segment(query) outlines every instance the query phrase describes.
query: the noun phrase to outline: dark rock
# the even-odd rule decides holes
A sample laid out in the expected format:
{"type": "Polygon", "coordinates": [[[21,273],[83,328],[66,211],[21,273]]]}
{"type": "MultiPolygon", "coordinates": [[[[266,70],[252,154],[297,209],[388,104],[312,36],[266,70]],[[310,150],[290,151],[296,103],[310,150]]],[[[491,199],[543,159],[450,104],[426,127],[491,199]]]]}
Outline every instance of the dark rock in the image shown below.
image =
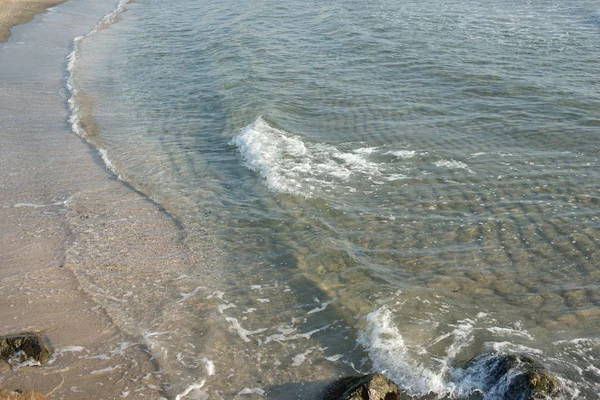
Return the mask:
{"type": "Polygon", "coordinates": [[[466,363],[464,367],[470,376],[483,375],[481,390],[485,393],[491,393],[500,400],[521,400],[554,399],[560,391],[557,380],[535,360],[525,355],[487,353],[478,356],[466,363]]]}
{"type": "Polygon", "coordinates": [[[51,352],[40,335],[28,332],[26,333],[10,335],[0,337],[0,357],[1,357],[8,361],[14,361],[21,363],[30,360],[36,361],[42,364],[46,362],[50,356],[51,352]]]}
{"type": "Polygon", "coordinates": [[[336,381],[329,386],[324,392],[323,400],[398,400],[400,395],[398,386],[393,382],[381,374],[372,374],[362,376],[346,377],[336,381]]]}

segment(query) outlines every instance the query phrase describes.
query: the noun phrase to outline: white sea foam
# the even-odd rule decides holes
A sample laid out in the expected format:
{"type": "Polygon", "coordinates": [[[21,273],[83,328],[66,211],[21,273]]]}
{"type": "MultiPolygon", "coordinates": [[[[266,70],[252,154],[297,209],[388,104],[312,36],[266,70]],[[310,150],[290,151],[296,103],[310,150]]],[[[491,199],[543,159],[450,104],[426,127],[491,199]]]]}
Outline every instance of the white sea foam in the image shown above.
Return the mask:
{"type": "Polygon", "coordinates": [[[366,147],[364,148],[360,148],[353,150],[354,153],[361,154],[371,154],[377,150],[379,149],[376,147],[366,147]]]}
{"type": "Polygon", "coordinates": [[[588,365],[585,370],[588,371],[589,371],[600,377],[600,368],[597,367],[592,365],[588,365]]]}
{"type": "Polygon", "coordinates": [[[272,191],[292,194],[307,197],[312,197],[331,190],[345,188],[352,192],[351,184],[354,179],[382,183],[404,178],[392,165],[372,160],[371,155],[382,150],[375,147],[364,147],[356,148],[356,143],[344,143],[337,145],[322,143],[313,143],[298,136],[270,126],[263,118],[259,117],[254,122],[242,129],[240,133],[229,142],[236,146],[247,168],[258,173],[264,180],[265,185],[272,191]]]}
{"type": "MultiPolygon", "coordinates": [[[[86,39],[114,23],[117,19],[118,15],[125,11],[125,6],[132,0],[121,0],[113,11],[103,17],[94,27],[91,31],[84,36],[76,37],[73,42],[73,50],[68,57],[66,86],[70,94],[68,101],[70,115],[68,120],[74,133],[90,142],[91,144],[96,145],[90,138],[83,126],[81,119],[81,111],[78,104],[78,100],[79,92],[75,83],[75,75],[82,42],[86,39]]],[[[109,157],[106,149],[97,147],[103,161],[109,170],[116,175],[118,179],[122,179],[118,172],[116,167],[109,157]]]]}
{"type": "Polygon", "coordinates": [[[404,159],[410,159],[416,156],[417,152],[413,150],[396,150],[394,151],[389,151],[383,154],[385,154],[392,155],[399,158],[404,159]]]}
{"type": "Polygon", "coordinates": [[[240,134],[232,139],[231,143],[237,146],[244,160],[245,166],[261,175],[265,180],[267,186],[272,190],[296,194],[302,194],[302,187],[301,182],[303,175],[310,173],[312,167],[309,159],[306,155],[308,150],[302,140],[270,126],[260,117],[255,122],[244,128],[240,134]]]}
{"type": "Polygon", "coordinates": [[[384,178],[388,181],[393,182],[393,181],[409,179],[410,178],[406,175],[402,174],[391,174],[387,176],[384,178]]]}
{"type": "Polygon", "coordinates": [[[119,366],[110,366],[112,367],[107,367],[103,369],[95,370],[94,370],[88,373],[91,375],[100,374],[110,372],[119,368],[119,366]]]}
{"type": "Polygon", "coordinates": [[[600,337],[599,339],[593,338],[574,338],[576,339],[564,340],[560,340],[553,343],[556,344],[572,344],[580,346],[582,345],[589,346],[599,346],[600,344],[600,337]]]}
{"type": "Polygon", "coordinates": [[[464,170],[472,174],[476,173],[465,163],[460,161],[454,160],[441,160],[434,163],[437,167],[441,167],[449,169],[459,169],[464,170]]]}
{"type": "Polygon", "coordinates": [[[439,394],[446,394],[450,392],[444,381],[441,373],[433,371],[419,364],[413,357],[411,353],[415,353],[406,344],[398,327],[394,325],[391,310],[384,306],[367,315],[367,327],[360,335],[358,340],[368,352],[375,370],[380,371],[386,371],[388,375],[412,395],[423,395],[432,391],[439,394]]]}
{"type": "Polygon", "coordinates": [[[223,313],[226,309],[238,307],[234,304],[232,303],[228,303],[226,304],[222,304],[218,305],[217,309],[218,309],[219,314],[223,314],[223,313]]]}
{"type": "Polygon", "coordinates": [[[471,157],[474,158],[488,154],[489,153],[483,152],[479,152],[471,154],[471,157]]]}
{"type": "Polygon", "coordinates": [[[106,149],[98,147],[97,149],[100,154],[102,159],[106,166],[118,179],[122,180],[122,178],[120,174],[119,174],[115,165],[111,160],[108,155],[106,149]]]}
{"type": "Polygon", "coordinates": [[[196,287],[193,291],[185,293],[180,293],[180,296],[183,298],[178,301],[181,302],[182,302],[186,300],[190,297],[193,296],[201,290],[207,289],[205,287],[199,286],[200,287],[196,287]]]}
{"type": "Polygon", "coordinates": [[[152,353],[152,357],[156,359],[161,358],[166,358],[168,353],[168,349],[158,344],[158,342],[150,338],[156,336],[160,336],[168,334],[174,333],[174,331],[159,331],[157,332],[152,332],[143,334],[144,343],[151,352],[152,353]]]}
{"type": "Polygon", "coordinates": [[[220,300],[223,300],[223,295],[224,297],[225,293],[221,291],[216,291],[211,294],[207,296],[206,297],[207,300],[210,299],[216,298],[220,300]]]}
{"type": "Polygon", "coordinates": [[[138,343],[132,342],[121,342],[118,347],[113,350],[110,351],[110,354],[115,355],[122,355],[126,350],[130,348],[138,345],[138,343]]]}
{"type": "Polygon", "coordinates": [[[73,353],[86,351],[85,350],[85,348],[81,346],[66,346],[68,347],[59,348],[55,350],[55,354],[73,353]]]}
{"type": "Polygon", "coordinates": [[[263,389],[259,388],[245,388],[242,390],[237,394],[238,396],[243,395],[257,395],[262,396],[266,393],[265,392],[263,389]]]}
{"type": "Polygon", "coordinates": [[[292,363],[291,365],[295,367],[299,366],[305,362],[306,361],[306,357],[314,351],[314,348],[307,349],[304,353],[298,354],[292,358],[292,363]]]}
{"type": "Polygon", "coordinates": [[[459,323],[450,326],[454,327],[453,331],[449,335],[454,337],[452,342],[446,351],[447,356],[446,359],[446,366],[453,359],[454,359],[461,349],[467,346],[473,341],[474,321],[470,319],[466,319],[462,320],[457,322],[459,323]]]}
{"type": "Polygon", "coordinates": [[[331,362],[335,362],[344,357],[343,356],[342,354],[335,354],[335,355],[327,357],[325,357],[325,359],[331,362]]]}
{"type": "MultiPolygon", "coordinates": [[[[198,383],[195,383],[187,387],[182,393],[178,394],[175,398],[175,400],[181,400],[183,399],[191,393],[196,395],[200,394],[200,389],[204,386],[205,382],[205,380],[203,380],[198,383]]],[[[198,395],[194,397],[198,398],[198,395]]]]}
{"type": "Polygon", "coordinates": [[[215,367],[214,362],[206,358],[202,358],[203,364],[204,362],[206,372],[208,376],[211,376],[215,374],[215,367]]]}
{"type": "Polygon", "coordinates": [[[534,354],[538,354],[540,355],[544,353],[541,350],[518,344],[510,342],[505,341],[503,342],[496,342],[486,343],[485,347],[496,352],[503,353],[515,353],[534,354]]]}
{"type": "MultiPolygon", "coordinates": [[[[457,367],[453,364],[465,348],[475,343],[475,332],[483,330],[477,325],[490,322],[480,320],[486,314],[481,314],[474,318],[466,318],[450,325],[451,330],[426,343],[407,344],[399,326],[394,324],[392,311],[386,305],[367,315],[367,327],[359,336],[358,342],[366,349],[373,364],[373,369],[385,372],[411,395],[423,396],[433,392],[440,397],[465,398],[476,392],[482,393],[484,400],[503,398],[509,384],[520,371],[509,371],[507,376],[490,386],[489,375],[489,362],[493,362],[496,353],[519,353],[543,355],[541,350],[507,342],[489,342],[484,345],[485,350],[493,352],[466,367],[457,367]],[[448,340],[452,339],[446,346],[444,356],[429,354],[429,348],[437,347],[448,340]]],[[[526,331],[498,327],[484,329],[498,334],[530,338],[526,331]]]]}
{"type": "Polygon", "coordinates": [[[267,328],[262,328],[252,331],[244,329],[236,318],[231,317],[227,317],[226,320],[231,324],[233,328],[244,342],[250,342],[249,336],[261,333],[267,330],[267,328]]]}
{"type": "Polygon", "coordinates": [[[319,328],[305,333],[300,333],[292,335],[289,334],[295,331],[295,329],[291,330],[279,330],[283,333],[275,334],[271,335],[264,340],[264,345],[272,341],[283,342],[301,339],[305,339],[308,340],[314,334],[321,331],[328,329],[331,325],[331,324],[319,328]]]}
{"type": "Polygon", "coordinates": [[[490,328],[486,328],[489,332],[500,335],[505,336],[518,336],[526,338],[530,340],[534,339],[532,335],[527,332],[523,330],[512,329],[508,328],[496,327],[488,327],[490,328]]]}
{"type": "Polygon", "coordinates": [[[40,208],[47,207],[47,205],[43,205],[28,203],[18,203],[13,205],[14,208],[21,208],[25,207],[36,208],[40,208]]]}
{"type": "Polygon", "coordinates": [[[329,305],[335,301],[336,300],[338,300],[335,298],[327,302],[322,302],[319,307],[313,309],[307,312],[307,314],[311,314],[315,313],[320,312],[326,309],[328,305],[329,305]]]}

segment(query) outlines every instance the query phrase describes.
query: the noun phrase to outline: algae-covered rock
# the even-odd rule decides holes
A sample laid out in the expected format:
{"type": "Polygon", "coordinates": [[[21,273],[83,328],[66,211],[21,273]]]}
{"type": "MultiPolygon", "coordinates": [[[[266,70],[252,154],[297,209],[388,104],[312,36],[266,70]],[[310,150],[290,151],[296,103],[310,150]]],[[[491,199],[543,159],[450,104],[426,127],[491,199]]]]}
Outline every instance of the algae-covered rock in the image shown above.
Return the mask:
{"type": "Polygon", "coordinates": [[[30,332],[4,336],[0,337],[0,357],[1,357],[8,361],[14,361],[21,363],[28,361],[38,362],[42,364],[46,362],[50,356],[51,352],[40,335],[30,332]]]}
{"type": "Polygon", "coordinates": [[[528,371],[522,374],[518,379],[514,379],[514,385],[512,385],[517,391],[521,388],[526,388],[529,392],[526,400],[541,399],[553,399],[559,392],[559,385],[555,378],[549,373],[546,371],[542,370],[540,371],[528,371]]]}
{"type": "Polygon", "coordinates": [[[381,374],[372,374],[369,375],[346,377],[336,381],[327,388],[324,393],[323,400],[399,400],[399,389],[396,384],[381,374]]]}
{"type": "Polygon", "coordinates": [[[533,359],[525,355],[487,353],[478,356],[467,362],[463,367],[469,376],[481,376],[481,390],[485,393],[501,400],[520,400],[553,399],[558,395],[560,389],[556,378],[541,365],[533,359]]]}

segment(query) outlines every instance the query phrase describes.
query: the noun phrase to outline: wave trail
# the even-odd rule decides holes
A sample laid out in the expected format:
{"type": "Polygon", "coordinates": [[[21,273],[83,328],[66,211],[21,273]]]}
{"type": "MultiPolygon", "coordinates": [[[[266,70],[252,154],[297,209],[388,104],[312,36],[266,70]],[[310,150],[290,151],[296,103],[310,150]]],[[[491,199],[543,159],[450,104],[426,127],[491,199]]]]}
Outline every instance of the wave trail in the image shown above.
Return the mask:
{"type": "Polygon", "coordinates": [[[84,117],[78,99],[81,95],[75,83],[75,75],[82,42],[93,35],[109,26],[117,21],[118,15],[125,11],[125,6],[132,0],[121,0],[116,7],[116,8],[102,18],[86,35],[77,37],[73,40],[73,50],[68,57],[66,85],[70,95],[68,100],[69,112],[70,114],[68,120],[74,133],[83,138],[96,147],[106,167],[120,179],[121,178],[114,163],[111,161],[105,148],[103,148],[94,140],[92,140],[90,133],[85,130],[83,121],[84,117]]]}

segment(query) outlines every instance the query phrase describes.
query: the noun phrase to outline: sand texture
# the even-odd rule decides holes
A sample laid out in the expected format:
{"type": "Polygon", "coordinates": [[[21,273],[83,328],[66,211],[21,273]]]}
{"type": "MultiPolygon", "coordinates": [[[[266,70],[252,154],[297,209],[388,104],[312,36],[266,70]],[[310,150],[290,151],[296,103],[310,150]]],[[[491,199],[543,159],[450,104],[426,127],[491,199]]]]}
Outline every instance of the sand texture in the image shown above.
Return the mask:
{"type": "MultiPolygon", "coordinates": [[[[0,335],[35,331],[47,339],[55,352],[48,363],[37,367],[11,365],[0,359],[0,390],[34,390],[50,398],[83,399],[159,399],[163,394],[160,390],[168,379],[161,372],[142,333],[123,316],[133,315],[139,302],[155,302],[160,313],[161,288],[169,288],[171,280],[187,271],[188,251],[183,243],[182,232],[176,221],[147,198],[120,182],[105,169],[96,151],[70,131],[64,93],[64,62],[69,52],[68,43],[79,33],[63,26],[62,31],[53,26],[47,28],[56,36],[35,33],[35,39],[16,46],[9,43],[0,48],[0,147],[0,320],[0,335]],[[124,292],[106,293],[91,289],[96,284],[94,271],[111,270],[129,284],[149,285],[145,298],[128,298],[124,292]],[[139,277],[139,281],[126,281],[133,276],[139,277]],[[113,309],[102,304],[115,304],[113,309]]],[[[6,14],[4,6],[14,2],[1,0],[0,9],[4,19],[6,14]]],[[[59,1],[23,3],[50,5],[59,1]]]]}
{"type": "Polygon", "coordinates": [[[13,26],[31,21],[36,14],[42,12],[48,8],[63,2],[64,0],[0,0],[0,42],[5,42],[10,35],[10,30],[13,26]]]}
{"type": "MultiPolygon", "coordinates": [[[[34,330],[47,338],[56,354],[48,365],[40,367],[11,368],[4,361],[0,366],[0,385],[9,390],[32,390],[64,398],[115,399],[129,392],[133,398],[158,398],[164,377],[160,375],[141,336],[126,321],[114,319],[109,310],[98,305],[85,289],[85,285],[93,285],[93,277],[81,281],[78,276],[92,270],[110,268],[127,278],[133,270],[143,270],[147,281],[136,284],[166,285],[173,275],[181,274],[187,264],[187,252],[181,241],[181,234],[175,222],[149,200],[115,180],[102,166],[94,162],[89,147],[64,129],[45,129],[43,123],[36,124],[33,120],[46,118],[43,112],[34,117],[25,114],[29,109],[24,102],[37,103],[27,90],[5,88],[0,91],[0,105],[15,104],[10,117],[21,116],[28,124],[0,116],[0,141],[4,144],[0,150],[0,300],[1,335],[34,330]]],[[[148,290],[152,297],[141,299],[118,298],[122,293],[104,295],[113,298],[117,307],[134,310],[139,301],[157,301],[160,293],[148,290]]]]}

